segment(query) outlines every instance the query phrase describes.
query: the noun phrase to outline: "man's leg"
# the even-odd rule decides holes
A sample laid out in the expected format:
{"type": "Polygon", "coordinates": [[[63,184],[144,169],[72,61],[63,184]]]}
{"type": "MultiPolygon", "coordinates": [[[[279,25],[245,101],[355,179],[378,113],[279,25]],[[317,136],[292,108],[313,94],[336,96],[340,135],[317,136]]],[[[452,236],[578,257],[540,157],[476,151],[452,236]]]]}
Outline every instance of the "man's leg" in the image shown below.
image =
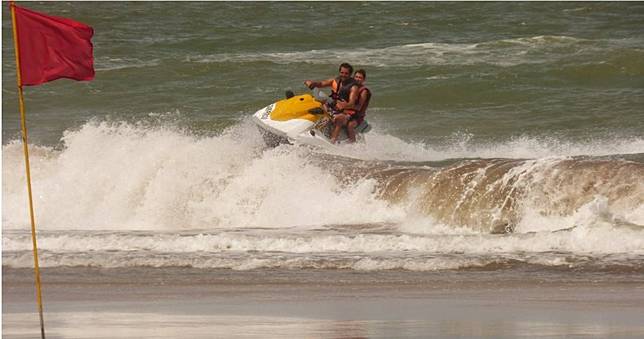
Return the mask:
{"type": "Polygon", "coordinates": [[[358,121],[351,119],[347,124],[347,133],[348,137],[351,142],[355,142],[356,140],[356,138],[355,129],[358,123],[356,122],[358,121]]]}
{"type": "Polygon", "coordinates": [[[331,143],[335,144],[340,133],[342,127],[346,125],[348,120],[348,116],[345,114],[339,114],[334,117],[334,129],[331,135],[331,143]]]}

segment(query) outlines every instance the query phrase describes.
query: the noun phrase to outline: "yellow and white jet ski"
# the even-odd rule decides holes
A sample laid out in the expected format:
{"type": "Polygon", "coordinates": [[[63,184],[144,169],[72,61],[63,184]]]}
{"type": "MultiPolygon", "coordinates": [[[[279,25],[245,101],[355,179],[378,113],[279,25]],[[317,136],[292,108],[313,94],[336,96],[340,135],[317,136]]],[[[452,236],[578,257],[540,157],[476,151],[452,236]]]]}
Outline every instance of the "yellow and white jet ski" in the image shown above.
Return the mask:
{"type": "MultiPolygon", "coordinates": [[[[331,104],[332,100],[323,92],[317,88],[313,90],[313,95],[309,94],[296,95],[288,91],[285,99],[278,101],[259,110],[253,115],[253,121],[258,125],[267,145],[274,147],[281,143],[300,144],[322,147],[333,147],[340,144],[350,143],[344,127],[338,138],[335,146],[330,141],[330,136],[333,129],[332,116],[322,107],[327,103],[331,104]]],[[[356,142],[365,142],[364,134],[368,132],[371,128],[365,120],[356,129],[356,142]]]]}

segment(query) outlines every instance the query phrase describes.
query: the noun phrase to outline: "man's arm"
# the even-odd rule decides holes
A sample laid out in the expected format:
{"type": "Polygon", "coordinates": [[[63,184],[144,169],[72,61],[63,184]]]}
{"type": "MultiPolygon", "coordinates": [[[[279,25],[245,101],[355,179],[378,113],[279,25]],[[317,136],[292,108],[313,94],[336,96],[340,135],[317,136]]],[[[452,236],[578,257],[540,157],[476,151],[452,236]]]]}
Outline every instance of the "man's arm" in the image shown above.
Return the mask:
{"type": "Polygon", "coordinates": [[[356,107],[362,107],[367,100],[368,99],[368,95],[367,91],[363,91],[358,99],[356,103],[356,107]]]}
{"type": "Polygon", "coordinates": [[[346,109],[352,109],[356,106],[358,98],[358,87],[356,86],[352,86],[349,97],[349,101],[347,102],[339,101],[336,103],[336,107],[341,110],[346,109]]]}
{"type": "Polygon", "coordinates": [[[330,79],[319,81],[308,80],[304,81],[305,86],[306,86],[311,89],[316,88],[326,87],[330,87],[335,79],[331,78],[333,79],[330,79]]]}

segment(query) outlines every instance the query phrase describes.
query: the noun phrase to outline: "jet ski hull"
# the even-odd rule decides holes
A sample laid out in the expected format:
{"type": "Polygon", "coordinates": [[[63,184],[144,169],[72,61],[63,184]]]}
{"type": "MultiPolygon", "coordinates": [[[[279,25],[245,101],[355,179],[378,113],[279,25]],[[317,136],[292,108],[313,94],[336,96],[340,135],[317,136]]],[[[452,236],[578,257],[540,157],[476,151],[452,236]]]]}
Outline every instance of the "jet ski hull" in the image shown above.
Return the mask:
{"type": "MultiPolygon", "coordinates": [[[[307,94],[305,94],[278,101],[259,110],[253,116],[253,121],[259,128],[267,145],[273,147],[283,143],[294,144],[303,144],[321,147],[337,147],[330,142],[331,130],[333,126],[330,115],[325,112],[319,99],[307,94]]],[[[338,144],[348,143],[349,141],[344,128],[338,139],[338,144]]],[[[356,130],[367,132],[369,128],[366,122],[356,130]]],[[[357,141],[364,142],[363,133],[356,133],[357,141]]]]}

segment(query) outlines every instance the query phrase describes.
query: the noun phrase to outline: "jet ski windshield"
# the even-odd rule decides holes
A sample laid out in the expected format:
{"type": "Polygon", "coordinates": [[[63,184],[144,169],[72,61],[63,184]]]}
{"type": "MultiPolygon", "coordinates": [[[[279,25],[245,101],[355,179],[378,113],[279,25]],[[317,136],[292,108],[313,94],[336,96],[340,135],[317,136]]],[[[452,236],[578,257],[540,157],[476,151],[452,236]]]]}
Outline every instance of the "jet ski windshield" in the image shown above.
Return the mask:
{"type": "Polygon", "coordinates": [[[333,99],[329,97],[326,93],[320,90],[320,88],[315,88],[312,90],[312,94],[316,101],[323,103],[333,104],[333,99]]]}

